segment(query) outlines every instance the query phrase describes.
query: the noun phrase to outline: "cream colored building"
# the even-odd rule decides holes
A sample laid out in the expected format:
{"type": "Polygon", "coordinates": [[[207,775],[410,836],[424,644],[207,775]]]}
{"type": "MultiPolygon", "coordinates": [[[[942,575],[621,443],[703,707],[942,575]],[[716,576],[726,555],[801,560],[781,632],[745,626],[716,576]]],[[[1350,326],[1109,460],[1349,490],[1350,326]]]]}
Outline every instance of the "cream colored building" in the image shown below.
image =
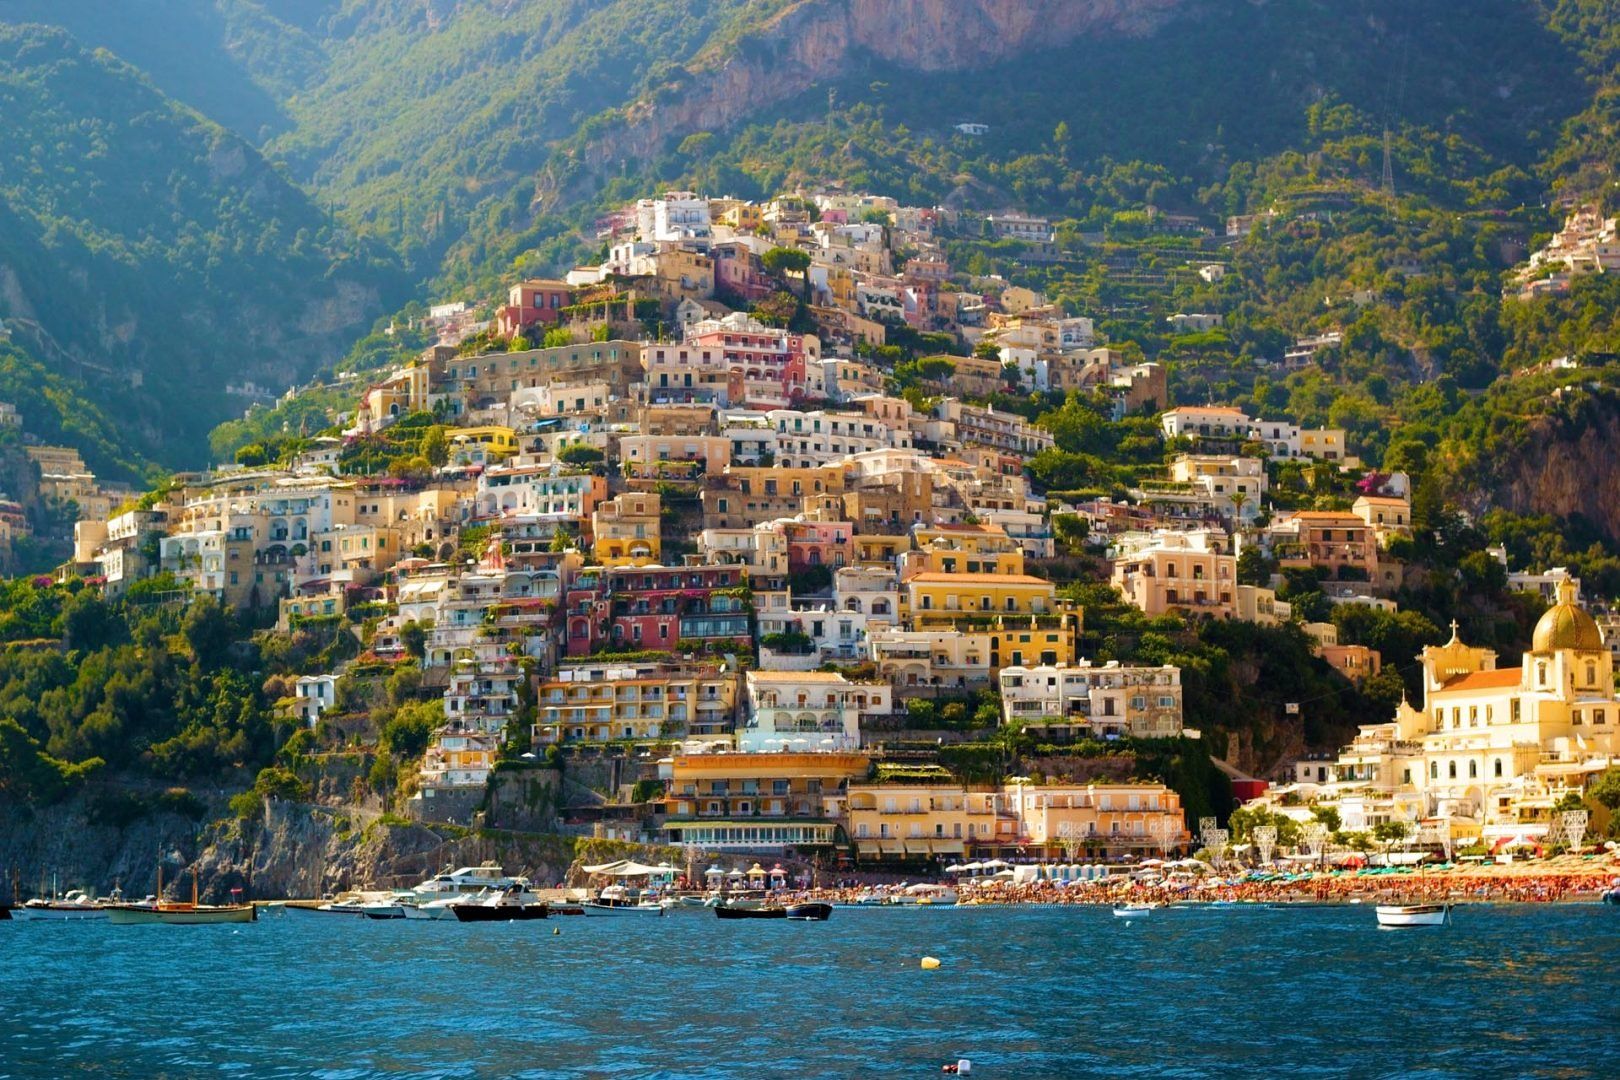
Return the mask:
{"type": "MultiPolygon", "coordinates": [[[[1422,706],[1403,703],[1390,723],[1365,726],[1335,762],[1333,782],[1298,793],[1337,805],[1348,828],[1366,828],[1384,821],[1419,821],[1443,830],[1460,843],[1478,838],[1489,844],[1524,837],[1534,840],[1548,834],[1556,802],[1614,764],[1620,751],[1620,709],[1609,652],[1596,621],[1575,603],[1571,585],[1561,584],[1558,602],[1541,617],[1519,668],[1497,668],[1494,651],[1461,643],[1454,629],[1449,643],[1424,648],[1422,706]]],[[[1287,787],[1267,797],[1283,798],[1287,787]]]]}

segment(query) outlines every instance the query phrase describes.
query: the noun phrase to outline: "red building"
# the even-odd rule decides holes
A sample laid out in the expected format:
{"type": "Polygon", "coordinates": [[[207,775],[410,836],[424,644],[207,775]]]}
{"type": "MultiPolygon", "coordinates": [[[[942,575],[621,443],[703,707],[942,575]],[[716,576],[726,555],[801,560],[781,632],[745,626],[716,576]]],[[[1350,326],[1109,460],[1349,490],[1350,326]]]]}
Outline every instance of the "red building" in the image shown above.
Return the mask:
{"type": "Polygon", "coordinates": [[[738,566],[590,568],[578,574],[568,590],[566,610],[567,656],[585,656],[602,647],[673,651],[681,640],[733,640],[750,644],[752,635],[751,618],[743,597],[732,592],[747,583],[746,569],[738,566]]]}
{"type": "Polygon", "coordinates": [[[799,572],[811,567],[823,566],[833,569],[851,564],[853,552],[852,537],[854,525],[847,521],[805,521],[788,520],[778,523],[787,540],[789,572],[799,572]]]}
{"type": "Polygon", "coordinates": [[[537,325],[554,325],[558,323],[562,309],[571,303],[572,291],[565,282],[550,280],[530,280],[512,286],[509,291],[508,305],[497,309],[495,323],[499,336],[509,337],[537,325]]]}

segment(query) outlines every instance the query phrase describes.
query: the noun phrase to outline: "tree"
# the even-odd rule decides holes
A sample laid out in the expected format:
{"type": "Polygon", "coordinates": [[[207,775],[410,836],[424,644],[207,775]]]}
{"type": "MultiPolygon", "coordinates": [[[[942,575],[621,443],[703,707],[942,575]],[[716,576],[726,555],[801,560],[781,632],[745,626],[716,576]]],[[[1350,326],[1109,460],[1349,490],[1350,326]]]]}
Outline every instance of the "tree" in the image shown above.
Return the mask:
{"type": "Polygon", "coordinates": [[[569,346],[574,343],[574,337],[570,330],[560,327],[555,327],[546,331],[542,339],[542,348],[556,348],[569,346]]]}
{"type": "Polygon", "coordinates": [[[401,646],[408,655],[418,660],[422,660],[425,656],[426,628],[419,622],[415,620],[409,620],[401,627],[400,634],[401,646]]]}
{"type": "Polygon", "coordinates": [[[437,468],[445,465],[449,458],[449,443],[444,426],[435,424],[428,429],[422,440],[420,448],[421,456],[427,460],[429,464],[437,468]]]}
{"type": "Polygon", "coordinates": [[[61,615],[63,646],[70,650],[95,651],[115,643],[122,638],[125,624],[95,591],[84,589],[67,601],[61,615]]]}
{"type": "Polygon", "coordinates": [[[787,273],[801,274],[801,298],[807,305],[810,301],[810,276],[808,272],[812,259],[808,253],[799,249],[778,246],[770,249],[762,256],[762,264],[768,272],[785,280],[787,273]]]}
{"type": "Polygon", "coordinates": [[[228,612],[211,597],[205,596],[193,603],[182,621],[182,633],[198,665],[206,670],[222,667],[228,658],[233,636],[233,621],[228,612]]]}
{"type": "Polygon", "coordinates": [[[1409,830],[1407,822],[1385,821],[1374,825],[1371,831],[1372,839],[1383,845],[1386,865],[1395,844],[1406,842],[1409,830]]]}
{"type": "Polygon", "coordinates": [[[556,454],[557,460],[565,464],[584,466],[591,466],[601,463],[605,457],[604,452],[596,447],[580,443],[576,443],[565,447],[556,454]]]}
{"type": "Polygon", "coordinates": [[[1330,833],[1338,833],[1342,827],[1341,815],[1336,807],[1329,805],[1311,806],[1311,813],[1313,818],[1327,827],[1330,833]]]}

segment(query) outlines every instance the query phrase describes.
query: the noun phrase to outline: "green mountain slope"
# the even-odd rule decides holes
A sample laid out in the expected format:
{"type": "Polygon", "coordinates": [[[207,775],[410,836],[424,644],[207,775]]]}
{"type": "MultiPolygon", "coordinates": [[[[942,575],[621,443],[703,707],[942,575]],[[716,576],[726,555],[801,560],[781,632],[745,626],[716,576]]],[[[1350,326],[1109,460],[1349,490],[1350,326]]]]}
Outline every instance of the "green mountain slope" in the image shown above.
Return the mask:
{"type": "Polygon", "coordinates": [[[253,382],[279,391],[363,331],[400,286],[391,257],[354,240],[242,139],[168,98],[127,65],[105,52],[89,53],[64,32],[34,27],[0,27],[0,115],[18,119],[0,143],[0,313],[15,335],[94,400],[118,403],[122,439],[136,453],[181,466],[202,460],[207,428],[246,403],[225,393],[227,383],[253,382]]]}

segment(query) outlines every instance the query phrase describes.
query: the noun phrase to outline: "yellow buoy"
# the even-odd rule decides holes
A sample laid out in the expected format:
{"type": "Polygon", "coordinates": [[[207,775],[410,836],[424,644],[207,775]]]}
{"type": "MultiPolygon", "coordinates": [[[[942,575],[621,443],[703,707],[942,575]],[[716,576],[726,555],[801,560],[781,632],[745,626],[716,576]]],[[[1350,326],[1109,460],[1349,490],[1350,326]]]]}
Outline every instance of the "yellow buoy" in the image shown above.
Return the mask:
{"type": "Polygon", "coordinates": [[[929,956],[924,956],[920,962],[920,967],[925,970],[931,970],[939,968],[942,965],[939,959],[929,956]]]}
{"type": "Polygon", "coordinates": [[[560,928],[554,928],[553,931],[554,936],[556,935],[560,935],[560,928]]]}

